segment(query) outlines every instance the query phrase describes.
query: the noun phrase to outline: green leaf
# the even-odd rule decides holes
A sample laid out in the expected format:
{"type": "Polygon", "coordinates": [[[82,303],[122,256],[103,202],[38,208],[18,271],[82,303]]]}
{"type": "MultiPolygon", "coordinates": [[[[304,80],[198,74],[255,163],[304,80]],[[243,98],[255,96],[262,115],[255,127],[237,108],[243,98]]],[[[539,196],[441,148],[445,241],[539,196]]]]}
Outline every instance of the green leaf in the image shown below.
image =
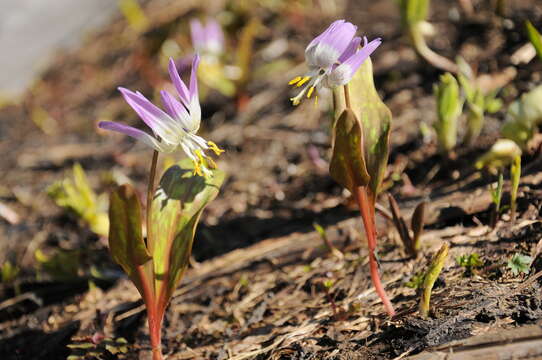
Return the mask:
{"type": "Polygon", "coordinates": [[[334,134],[332,156],[330,162],[330,174],[333,179],[353,193],[357,187],[367,185],[370,179],[366,166],[362,149],[363,145],[363,137],[360,123],[352,111],[348,109],[345,109],[335,123],[333,134],[334,134]]]}
{"type": "MultiPolygon", "coordinates": [[[[140,283],[136,280],[138,275],[136,273],[137,268],[151,260],[151,256],[146,246],[142,236],[141,213],[141,207],[139,199],[133,187],[126,184],[117,188],[111,195],[109,214],[110,223],[109,242],[109,246],[111,254],[115,262],[117,262],[130,277],[141,292],[140,283]]],[[[150,279],[153,274],[147,273],[150,279]]]]}
{"type": "Polygon", "coordinates": [[[529,39],[531,43],[534,47],[539,58],[542,60],[542,36],[536,29],[529,20],[525,21],[525,25],[528,35],[529,39]]]}
{"type": "MultiPolygon", "coordinates": [[[[380,187],[384,177],[387,165],[389,152],[389,139],[392,117],[391,112],[381,99],[375,87],[373,78],[372,65],[369,57],[360,67],[348,85],[352,110],[361,125],[361,134],[363,139],[360,143],[363,148],[363,155],[366,171],[370,178],[368,184],[374,199],[380,191],[380,187]]],[[[335,116],[338,117],[346,107],[344,95],[344,87],[334,89],[335,116]]],[[[359,175],[364,177],[364,174],[359,175]]]]}
{"type": "Polygon", "coordinates": [[[520,272],[527,274],[530,272],[530,267],[532,262],[532,258],[529,256],[518,253],[514,254],[512,258],[508,261],[507,266],[512,272],[514,276],[518,276],[520,272]]]}
{"type": "Polygon", "coordinates": [[[203,209],[217,195],[225,176],[223,172],[216,169],[212,171],[212,176],[207,178],[194,174],[193,164],[188,158],[178,164],[170,167],[162,177],[152,203],[151,218],[148,242],[149,250],[153,256],[156,294],[165,294],[166,300],[170,297],[180,281],[189,261],[196,227],[203,209]]]}
{"type": "Polygon", "coordinates": [[[431,292],[434,285],[443,268],[448,255],[449,248],[449,244],[445,242],[434,256],[428,269],[424,277],[423,286],[423,290],[420,302],[420,312],[421,316],[425,318],[429,314],[431,292]]]}

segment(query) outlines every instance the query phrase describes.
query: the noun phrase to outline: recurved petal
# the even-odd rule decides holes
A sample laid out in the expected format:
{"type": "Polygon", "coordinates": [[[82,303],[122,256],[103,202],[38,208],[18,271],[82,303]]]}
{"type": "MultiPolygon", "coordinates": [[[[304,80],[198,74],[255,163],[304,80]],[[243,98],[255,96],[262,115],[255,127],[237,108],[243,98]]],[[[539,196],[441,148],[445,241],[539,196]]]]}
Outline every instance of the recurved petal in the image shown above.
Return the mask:
{"type": "Polygon", "coordinates": [[[159,136],[165,141],[173,144],[177,142],[180,127],[169,115],[153,104],[140,93],[136,93],[124,88],[119,88],[119,90],[122,94],[127,102],[153,131],[153,132],[159,136]]]}
{"type": "Polygon", "coordinates": [[[99,128],[124,134],[136,139],[157,150],[161,152],[170,152],[173,150],[166,145],[159,142],[153,137],[145,132],[133,127],[114,122],[105,121],[101,121],[97,124],[99,128]]]}
{"type": "Polygon", "coordinates": [[[213,19],[209,19],[207,22],[206,31],[205,29],[207,47],[209,51],[216,53],[222,53],[224,45],[224,36],[220,25],[217,21],[213,19]]]}
{"type": "Polygon", "coordinates": [[[306,49],[307,52],[311,47],[312,47],[319,43],[323,37],[327,36],[334,28],[344,23],[346,21],[344,20],[336,20],[323,32],[312,40],[308,45],[306,49]]]}
{"type": "Polygon", "coordinates": [[[358,48],[361,43],[361,38],[359,37],[354,37],[348,46],[338,59],[339,63],[342,63],[355,54],[358,49],[358,48]]]}
{"type": "Polygon", "coordinates": [[[343,63],[333,70],[329,75],[327,81],[329,87],[341,86],[349,82],[355,73],[361,65],[374,51],[381,43],[381,39],[378,38],[372,41],[365,46],[350,57],[343,63]]]}
{"type": "Polygon", "coordinates": [[[170,57],[168,68],[170,77],[178,93],[182,103],[188,108],[190,99],[190,94],[188,89],[180,77],[175,64],[174,60],[170,57]]]}
{"type": "Polygon", "coordinates": [[[347,48],[351,42],[356,32],[357,28],[356,26],[348,22],[345,22],[338,24],[329,32],[319,40],[319,44],[326,44],[334,49],[341,55],[347,48]]]}

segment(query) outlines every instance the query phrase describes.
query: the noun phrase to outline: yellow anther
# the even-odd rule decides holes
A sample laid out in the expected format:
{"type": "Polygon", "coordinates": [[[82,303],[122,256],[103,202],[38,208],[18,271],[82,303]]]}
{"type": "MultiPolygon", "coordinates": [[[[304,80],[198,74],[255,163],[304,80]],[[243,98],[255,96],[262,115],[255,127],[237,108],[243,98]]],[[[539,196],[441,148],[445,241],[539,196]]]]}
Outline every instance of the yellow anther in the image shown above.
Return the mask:
{"type": "Polygon", "coordinates": [[[310,98],[312,95],[315,89],[315,87],[313,86],[311,86],[308,91],[307,96],[307,98],[310,98]]]}
{"type": "Polygon", "coordinates": [[[297,83],[296,87],[300,87],[308,81],[309,81],[311,77],[310,76],[306,76],[304,77],[297,83]]]}
{"type": "Polygon", "coordinates": [[[300,101],[299,97],[293,97],[295,98],[290,98],[290,101],[292,101],[292,104],[295,106],[299,105],[300,101]]]}
{"type": "Polygon", "coordinates": [[[193,175],[196,175],[203,176],[203,174],[200,166],[198,161],[194,160],[193,161],[194,166],[193,175]]]}
{"type": "Polygon", "coordinates": [[[318,95],[315,95],[315,108],[318,104],[318,95]]]}
{"type": "Polygon", "coordinates": [[[218,156],[222,153],[226,151],[222,149],[221,149],[213,142],[212,141],[208,141],[208,143],[207,143],[210,149],[218,156]]]}
{"type": "Polygon", "coordinates": [[[301,76],[296,76],[294,79],[290,80],[288,84],[291,85],[293,85],[300,81],[302,79],[301,76]]]}
{"type": "Polygon", "coordinates": [[[210,168],[215,169],[217,168],[217,166],[213,159],[209,158],[206,159],[206,160],[210,168]]]}

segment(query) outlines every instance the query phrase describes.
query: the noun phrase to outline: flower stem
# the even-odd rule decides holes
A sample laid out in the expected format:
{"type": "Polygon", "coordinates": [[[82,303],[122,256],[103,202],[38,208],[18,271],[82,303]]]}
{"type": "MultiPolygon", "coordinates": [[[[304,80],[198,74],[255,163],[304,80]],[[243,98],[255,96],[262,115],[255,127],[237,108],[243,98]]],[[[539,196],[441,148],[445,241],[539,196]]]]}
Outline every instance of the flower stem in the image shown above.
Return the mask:
{"type": "Polygon", "coordinates": [[[390,317],[394,316],[395,312],[381,282],[378,267],[376,256],[376,228],[374,220],[375,214],[374,205],[369,200],[366,186],[361,186],[357,188],[356,197],[362,218],[368,242],[369,260],[371,278],[377,294],[380,297],[387,312],[390,317]]]}
{"type": "Polygon", "coordinates": [[[351,109],[352,109],[351,106],[350,96],[348,84],[349,83],[345,84],[343,88],[344,88],[344,92],[345,102],[346,108],[351,109]]]}
{"type": "MultiPolygon", "coordinates": [[[[152,202],[154,194],[154,187],[156,171],[158,156],[158,151],[154,149],[150,172],[149,179],[147,194],[146,219],[147,223],[147,234],[150,232],[151,212],[152,202]]],[[[147,236],[147,241],[149,241],[148,235],[147,236]]]]}

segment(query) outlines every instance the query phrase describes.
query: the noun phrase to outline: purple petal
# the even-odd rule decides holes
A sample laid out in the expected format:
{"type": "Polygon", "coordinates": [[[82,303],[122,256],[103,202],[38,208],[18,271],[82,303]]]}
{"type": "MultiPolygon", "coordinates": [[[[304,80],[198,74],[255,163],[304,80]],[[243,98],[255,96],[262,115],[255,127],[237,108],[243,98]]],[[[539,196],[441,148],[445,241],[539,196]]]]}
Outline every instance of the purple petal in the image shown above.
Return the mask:
{"type": "Polygon", "coordinates": [[[200,21],[196,19],[192,19],[190,22],[190,28],[192,43],[193,47],[197,50],[204,46],[206,38],[205,31],[205,30],[200,21]]]}
{"type": "Polygon", "coordinates": [[[145,132],[133,127],[114,122],[106,121],[101,121],[97,124],[99,128],[124,134],[141,141],[153,148],[157,150],[161,150],[158,141],[154,138],[145,132]]]}
{"type": "Polygon", "coordinates": [[[372,41],[346,60],[345,62],[340,65],[331,72],[328,77],[328,85],[332,87],[336,86],[340,86],[348,83],[362,64],[382,42],[379,38],[372,41]]]}
{"type": "Polygon", "coordinates": [[[359,37],[355,37],[348,46],[338,59],[339,63],[342,63],[356,53],[360,44],[361,44],[361,38],[359,37]]]}
{"type": "Polygon", "coordinates": [[[141,118],[153,131],[156,134],[168,142],[175,142],[171,134],[176,134],[178,131],[178,127],[175,121],[167,114],[148,100],[140,93],[136,93],[124,88],[119,88],[119,90],[122,94],[127,102],[136,112],[141,118]]]}
{"type": "Polygon", "coordinates": [[[206,48],[210,51],[216,53],[221,53],[223,49],[224,39],[224,35],[220,26],[218,22],[213,19],[209,19],[206,26],[205,31],[205,36],[206,48]]]}
{"type": "Polygon", "coordinates": [[[190,88],[189,92],[191,102],[193,98],[198,98],[198,93],[197,76],[197,72],[199,64],[200,58],[199,54],[195,53],[192,64],[191,74],[190,81],[190,88]]]}
{"type": "Polygon", "coordinates": [[[174,60],[170,58],[168,68],[170,77],[178,93],[182,103],[188,108],[190,100],[190,94],[188,89],[184,83],[181,79],[177,70],[174,60]]]}
{"type": "Polygon", "coordinates": [[[344,23],[346,21],[344,20],[336,20],[323,32],[312,40],[309,44],[306,49],[307,50],[311,47],[319,43],[322,38],[328,35],[329,32],[333,31],[334,28],[344,23]]]}
{"type": "Polygon", "coordinates": [[[164,90],[160,92],[162,100],[167,112],[176,120],[180,123],[182,127],[186,132],[189,127],[188,123],[190,116],[184,106],[174,98],[175,97],[168,92],[164,90]]]}
{"type": "Polygon", "coordinates": [[[349,22],[345,22],[336,26],[327,34],[320,39],[320,42],[329,45],[335,49],[341,54],[345,51],[351,42],[358,28],[349,22]]]}

